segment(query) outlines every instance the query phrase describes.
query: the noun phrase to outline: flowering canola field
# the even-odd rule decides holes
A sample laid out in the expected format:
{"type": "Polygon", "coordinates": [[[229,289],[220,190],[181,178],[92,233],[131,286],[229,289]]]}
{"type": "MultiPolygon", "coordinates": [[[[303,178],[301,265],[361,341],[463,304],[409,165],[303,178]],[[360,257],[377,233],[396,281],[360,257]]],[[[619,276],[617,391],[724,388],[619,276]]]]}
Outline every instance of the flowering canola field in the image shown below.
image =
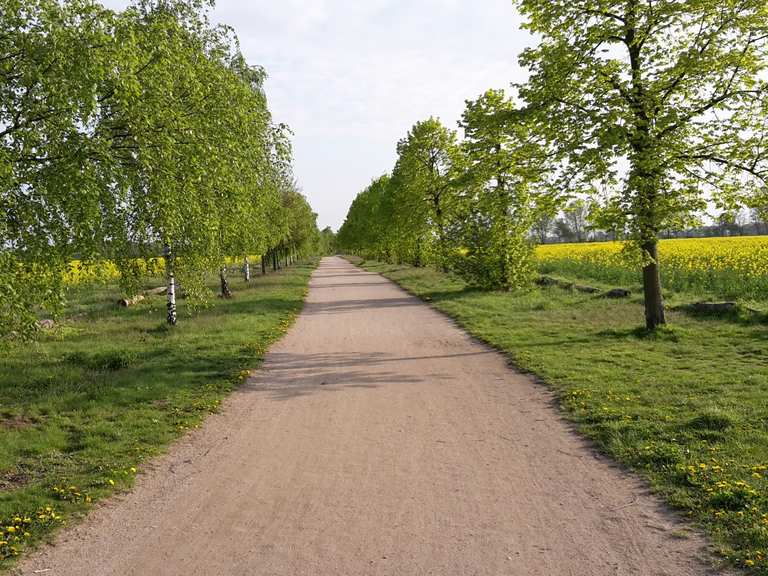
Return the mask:
{"type": "MultiPolygon", "coordinates": [[[[89,262],[84,262],[80,260],[74,260],[69,263],[68,269],[64,273],[64,283],[68,285],[73,285],[108,282],[120,278],[120,272],[117,266],[111,261],[89,262]]],[[[161,258],[157,258],[146,261],[141,259],[134,260],[134,265],[138,267],[142,274],[153,274],[158,275],[164,273],[164,260],[161,258]]]]}
{"type": "MultiPolygon", "coordinates": [[[[63,278],[65,284],[71,286],[82,284],[104,283],[120,279],[120,271],[114,262],[108,260],[96,262],[86,262],[79,260],[74,260],[69,263],[68,268],[64,273],[63,278]]],[[[165,260],[161,257],[157,257],[146,260],[142,259],[134,259],[131,264],[136,268],[136,272],[144,276],[161,276],[165,274],[165,260]]],[[[227,257],[224,262],[229,266],[242,266],[242,258],[227,257]]],[[[252,266],[260,265],[261,256],[256,255],[249,255],[249,260],[252,266]]]]}
{"type": "MultiPolygon", "coordinates": [[[[768,236],[705,238],[662,240],[659,247],[659,257],[663,284],[666,289],[730,298],[768,299],[768,236]]],[[[536,252],[539,268],[542,273],[597,280],[603,282],[627,285],[641,283],[640,273],[641,261],[639,256],[624,249],[624,244],[619,242],[598,243],[549,244],[538,246],[536,252]]]]}

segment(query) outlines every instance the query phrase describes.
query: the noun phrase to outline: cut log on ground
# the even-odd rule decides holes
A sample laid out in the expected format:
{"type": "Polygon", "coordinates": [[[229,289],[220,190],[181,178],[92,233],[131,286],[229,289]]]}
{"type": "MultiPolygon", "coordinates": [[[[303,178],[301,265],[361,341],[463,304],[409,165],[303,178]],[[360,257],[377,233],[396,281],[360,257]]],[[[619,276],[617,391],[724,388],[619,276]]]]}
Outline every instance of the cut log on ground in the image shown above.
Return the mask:
{"type": "Polygon", "coordinates": [[[631,291],[621,288],[614,288],[605,293],[605,297],[614,299],[625,298],[631,296],[631,291]]]}
{"type": "Polygon", "coordinates": [[[125,298],[118,300],[118,305],[122,307],[128,307],[132,306],[145,299],[145,297],[142,293],[130,298],[125,298]]]}
{"type": "Polygon", "coordinates": [[[557,279],[547,276],[541,276],[536,280],[536,284],[540,286],[555,286],[559,285],[559,281],[557,279]]]}
{"type": "Polygon", "coordinates": [[[146,290],[135,296],[128,298],[123,298],[118,301],[118,305],[124,307],[128,307],[132,306],[145,299],[149,296],[158,295],[164,295],[167,291],[167,287],[163,286],[146,290]]]}
{"type": "Polygon", "coordinates": [[[536,281],[537,285],[545,287],[556,286],[568,291],[575,291],[592,294],[596,294],[601,292],[601,289],[590,286],[576,284],[573,282],[562,280],[548,276],[541,276],[536,281]]]}
{"type": "Polygon", "coordinates": [[[542,276],[535,282],[540,286],[546,287],[555,286],[571,292],[574,288],[574,283],[562,280],[548,276],[542,276]]]}
{"type": "Polygon", "coordinates": [[[732,313],[738,311],[738,304],[735,302],[725,301],[727,302],[700,302],[694,303],[691,307],[695,312],[715,314],[732,313]]]}

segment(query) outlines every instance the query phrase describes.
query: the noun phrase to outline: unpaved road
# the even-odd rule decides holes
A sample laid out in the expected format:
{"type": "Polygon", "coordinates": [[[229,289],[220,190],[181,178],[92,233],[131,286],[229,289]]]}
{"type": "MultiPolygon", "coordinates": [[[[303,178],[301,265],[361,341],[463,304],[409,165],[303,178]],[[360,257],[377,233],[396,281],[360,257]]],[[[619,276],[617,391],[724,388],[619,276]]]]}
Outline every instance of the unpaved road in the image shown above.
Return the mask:
{"type": "Polygon", "coordinates": [[[508,368],[502,357],[470,339],[451,322],[380,276],[363,272],[340,258],[327,258],[315,273],[305,310],[287,336],[271,350],[261,372],[200,429],[183,439],[141,476],[134,491],[97,508],[84,524],[61,535],[55,547],[47,547],[21,565],[22,574],[71,575],[219,575],[406,576],[537,575],[556,576],[619,575],[680,576],[709,574],[706,546],[698,536],[679,537],[680,526],[638,482],[597,456],[560,420],[545,389],[508,368]]]}

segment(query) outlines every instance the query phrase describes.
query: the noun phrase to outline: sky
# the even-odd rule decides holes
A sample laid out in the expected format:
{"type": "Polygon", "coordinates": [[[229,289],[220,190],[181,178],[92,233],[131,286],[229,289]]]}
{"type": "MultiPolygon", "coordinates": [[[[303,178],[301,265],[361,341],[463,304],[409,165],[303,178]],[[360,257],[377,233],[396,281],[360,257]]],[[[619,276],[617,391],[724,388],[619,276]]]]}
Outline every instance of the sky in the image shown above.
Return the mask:
{"type": "MultiPolygon", "coordinates": [[[[268,77],[266,88],[274,120],[288,124],[294,133],[294,171],[301,187],[318,216],[318,226],[339,228],[354,197],[376,177],[391,170],[396,160],[396,144],[417,121],[434,116],[455,130],[467,99],[474,99],[489,88],[505,88],[527,77],[517,64],[517,55],[532,42],[527,32],[520,29],[521,19],[509,0],[219,0],[211,15],[212,20],[234,27],[248,62],[265,67],[268,77]]],[[[120,9],[128,3],[124,0],[104,0],[104,5],[120,9]]]]}

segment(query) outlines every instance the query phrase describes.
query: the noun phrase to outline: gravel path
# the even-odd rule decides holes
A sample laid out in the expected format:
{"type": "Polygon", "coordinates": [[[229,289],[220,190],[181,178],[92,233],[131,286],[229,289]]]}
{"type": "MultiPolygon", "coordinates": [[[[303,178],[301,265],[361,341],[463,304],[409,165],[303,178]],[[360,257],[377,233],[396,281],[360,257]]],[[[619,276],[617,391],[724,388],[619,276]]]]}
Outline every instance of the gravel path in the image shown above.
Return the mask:
{"type": "Polygon", "coordinates": [[[140,476],[134,491],[98,507],[83,524],[66,532],[19,567],[23,575],[147,575],[468,576],[705,575],[710,556],[702,539],[694,534],[680,538],[681,526],[639,482],[595,454],[559,417],[545,389],[507,367],[503,357],[471,339],[444,317],[380,276],[361,271],[340,258],[326,258],[314,275],[305,310],[287,336],[271,350],[261,371],[198,430],[184,438],[140,476]]]}

